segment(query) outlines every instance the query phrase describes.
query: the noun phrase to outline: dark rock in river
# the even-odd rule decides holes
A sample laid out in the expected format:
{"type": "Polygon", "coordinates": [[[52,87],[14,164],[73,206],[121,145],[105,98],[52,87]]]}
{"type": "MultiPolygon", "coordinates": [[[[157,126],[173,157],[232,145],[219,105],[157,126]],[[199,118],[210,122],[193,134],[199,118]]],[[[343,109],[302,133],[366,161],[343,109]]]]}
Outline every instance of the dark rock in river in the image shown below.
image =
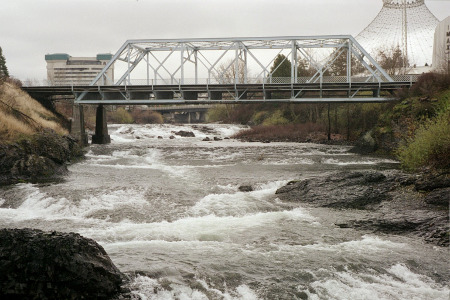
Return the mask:
{"type": "Polygon", "coordinates": [[[407,234],[421,237],[426,241],[441,246],[449,246],[449,200],[450,188],[445,181],[447,174],[435,181],[436,176],[414,176],[397,172],[390,172],[385,175],[380,172],[363,171],[365,172],[337,172],[323,178],[314,178],[291,182],[277,191],[279,199],[285,201],[299,201],[319,207],[371,209],[371,213],[356,220],[347,220],[343,222],[337,222],[337,226],[344,228],[353,228],[361,230],[394,234],[407,234]],[[419,185],[421,190],[433,190],[427,193],[417,191],[419,185]]]}
{"type": "Polygon", "coordinates": [[[448,173],[434,174],[436,173],[424,173],[417,179],[414,185],[415,185],[415,189],[418,191],[432,191],[436,189],[450,187],[450,174],[448,173]]]}
{"type": "Polygon", "coordinates": [[[425,196],[425,202],[429,204],[442,206],[444,207],[448,207],[450,203],[450,187],[446,187],[448,188],[436,189],[434,190],[429,193],[425,196]]]}
{"type": "Polygon", "coordinates": [[[347,208],[364,209],[371,205],[380,203],[384,200],[389,200],[389,191],[394,185],[393,181],[387,179],[385,175],[379,172],[368,172],[340,172],[321,178],[312,178],[289,183],[284,187],[278,189],[276,193],[281,200],[286,201],[298,201],[310,203],[315,206],[320,207],[347,208]]]}
{"type": "Polygon", "coordinates": [[[82,156],[82,150],[75,139],[69,136],[61,136],[50,130],[45,130],[28,139],[24,139],[16,143],[10,144],[0,144],[0,185],[9,184],[22,181],[28,181],[35,182],[45,180],[50,180],[57,176],[65,174],[67,170],[65,163],[77,157],[82,156]]]}
{"type": "Polygon", "coordinates": [[[109,299],[120,291],[120,286],[122,282],[122,274],[114,265],[103,248],[94,241],[73,233],[47,233],[39,230],[29,229],[0,229],[0,299],[109,299]]]}
{"type": "Polygon", "coordinates": [[[243,185],[238,187],[239,191],[244,192],[250,192],[254,190],[252,186],[248,185],[243,185]]]}
{"type": "Polygon", "coordinates": [[[176,135],[183,137],[195,137],[195,134],[193,132],[189,131],[185,131],[182,130],[177,132],[172,132],[176,135]]]}

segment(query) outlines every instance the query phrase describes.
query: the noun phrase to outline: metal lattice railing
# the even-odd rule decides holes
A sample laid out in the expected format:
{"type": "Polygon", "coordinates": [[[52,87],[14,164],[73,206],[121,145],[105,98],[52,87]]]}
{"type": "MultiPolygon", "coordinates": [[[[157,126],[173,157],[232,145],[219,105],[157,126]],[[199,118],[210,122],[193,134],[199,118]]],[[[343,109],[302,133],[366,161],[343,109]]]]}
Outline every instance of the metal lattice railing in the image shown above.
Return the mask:
{"type": "MultiPolygon", "coordinates": [[[[211,78],[184,78],[184,82],[179,78],[170,78],[168,79],[133,79],[130,81],[124,81],[122,85],[160,86],[165,85],[201,85],[234,84],[234,81],[229,79],[211,78]]],[[[292,82],[291,77],[272,77],[268,78],[256,77],[246,79],[245,83],[243,79],[238,81],[238,84],[295,84],[320,83],[319,77],[312,82],[310,77],[298,77],[296,82],[292,82]]],[[[91,81],[50,81],[44,80],[40,81],[35,80],[23,82],[23,86],[27,87],[38,86],[86,86],[90,85],[91,81]]],[[[420,75],[392,75],[393,82],[408,82],[413,83],[417,81],[420,75]]],[[[322,83],[348,83],[346,76],[322,76],[322,83]]],[[[372,76],[351,76],[351,83],[377,82],[376,78],[372,76]]],[[[101,85],[100,83],[95,85],[101,85]]]]}

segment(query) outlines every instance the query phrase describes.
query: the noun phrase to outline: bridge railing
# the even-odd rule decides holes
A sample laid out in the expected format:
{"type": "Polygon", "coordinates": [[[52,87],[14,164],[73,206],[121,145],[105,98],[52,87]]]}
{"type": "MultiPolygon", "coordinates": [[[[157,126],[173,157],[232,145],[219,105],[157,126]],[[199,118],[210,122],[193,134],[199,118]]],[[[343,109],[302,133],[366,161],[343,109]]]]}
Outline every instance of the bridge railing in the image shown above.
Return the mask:
{"type": "MultiPolygon", "coordinates": [[[[234,78],[185,78],[182,80],[178,78],[171,78],[167,79],[133,79],[129,81],[124,81],[122,85],[146,85],[150,86],[169,85],[200,85],[235,84],[234,78]]],[[[237,84],[287,84],[296,83],[300,84],[313,83],[320,83],[319,77],[317,80],[311,81],[311,77],[298,77],[296,82],[292,82],[291,77],[253,77],[251,78],[240,78],[237,82],[237,84]]],[[[92,82],[84,80],[64,81],[33,80],[31,81],[24,81],[22,85],[26,87],[39,86],[89,86],[92,82]]],[[[417,81],[417,80],[420,75],[393,75],[392,77],[395,82],[409,82],[412,84],[417,81]]],[[[322,76],[322,83],[347,83],[348,81],[346,76],[322,76]]],[[[351,76],[351,83],[377,82],[377,80],[372,76],[351,76]]]]}

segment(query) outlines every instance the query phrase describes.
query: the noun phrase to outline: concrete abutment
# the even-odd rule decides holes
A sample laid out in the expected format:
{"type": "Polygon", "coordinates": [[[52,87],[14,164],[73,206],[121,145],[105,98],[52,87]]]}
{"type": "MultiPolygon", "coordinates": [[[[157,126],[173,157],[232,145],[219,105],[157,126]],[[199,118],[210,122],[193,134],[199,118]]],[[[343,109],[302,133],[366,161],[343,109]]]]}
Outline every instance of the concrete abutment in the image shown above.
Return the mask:
{"type": "Polygon", "coordinates": [[[70,125],[70,133],[74,138],[78,140],[79,144],[82,146],[87,146],[88,144],[88,137],[85,131],[84,117],[84,113],[83,106],[81,105],[74,104],[72,110],[72,117],[70,125]]]}

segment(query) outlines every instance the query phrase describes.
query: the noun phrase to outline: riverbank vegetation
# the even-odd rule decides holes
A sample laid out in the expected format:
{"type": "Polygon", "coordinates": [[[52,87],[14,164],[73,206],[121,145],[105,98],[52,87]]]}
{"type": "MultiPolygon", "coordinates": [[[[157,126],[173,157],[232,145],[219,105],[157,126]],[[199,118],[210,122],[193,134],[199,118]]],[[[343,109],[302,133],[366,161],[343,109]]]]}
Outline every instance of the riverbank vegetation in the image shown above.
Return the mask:
{"type": "Polygon", "coordinates": [[[399,99],[399,103],[394,106],[393,110],[385,112],[376,129],[379,137],[382,139],[383,134],[380,132],[384,131],[393,138],[398,134],[397,142],[394,147],[390,147],[392,151],[400,160],[404,168],[412,171],[428,167],[436,169],[450,170],[450,74],[437,74],[429,73],[421,76],[416,84],[408,91],[400,91],[398,95],[399,99]]]}
{"type": "Polygon", "coordinates": [[[249,124],[251,129],[240,133],[234,137],[241,139],[255,141],[284,141],[307,142],[354,143],[368,132],[374,144],[373,149],[381,153],[396,156],[401,162],[405,169],[412,170],[427,167],[450,169],[450,75],[429,73],[421,76],[418,81],[411,89],[398,91],[395,96],[397,100],[389,103],[329,104],[269,104],[225,105],[217,106],[208,113],[208,120],[214,122],[249,124]]]}
{"type": "Polygon", "coordinates": [[[67,172],[66,163],[83,155],[82,150],[75,139],[69,136],[67,130],[63,124],[68,122],[63,117],[47,109],[37,101],[21,90],[21,82],[8,76],[5,61],[0,51],[0,179],[0,186],[21,182],[35,182],[55,180],[67,172]]]}
{"type": "Polygon", "coordinates": [[[6,76],[0,79],[0,138],[2,142],[12,142],[22,138],[28,137],[49,128],[60,134],[68,134],[67,130],[60,125],[58,117],[42,106],[42,105],[20,89],[20,81],[10,78],[6,76]]]}

